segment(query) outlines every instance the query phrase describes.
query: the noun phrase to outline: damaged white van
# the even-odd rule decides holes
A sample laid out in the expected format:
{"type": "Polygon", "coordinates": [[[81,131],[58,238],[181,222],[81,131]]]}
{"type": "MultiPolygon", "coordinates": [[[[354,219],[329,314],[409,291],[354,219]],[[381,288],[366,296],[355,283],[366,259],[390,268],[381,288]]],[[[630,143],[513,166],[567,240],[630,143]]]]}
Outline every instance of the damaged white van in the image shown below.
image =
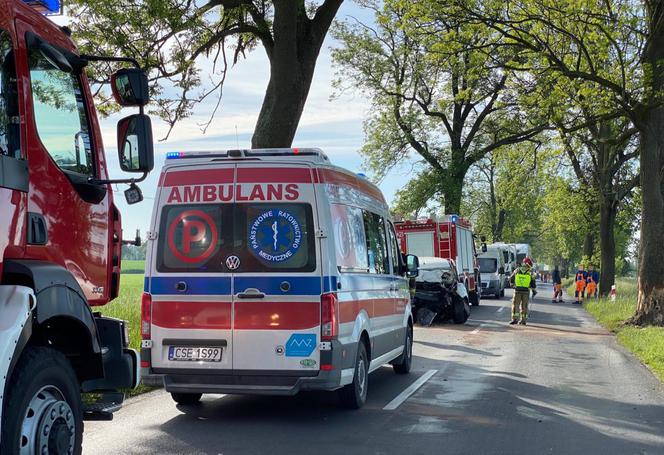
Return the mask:
{"type": "Polygon", "coordinates": [[[204,393],[294,394],[301,390],[339,390],[344,405],[360,408],[366,401],[369,373],[390,362],[397,373],[409,373],[412,359],[413,326],[407,278],[417,275],[417,259],[401,256],[386,202],[378,188],[364,178],[330,164],[325,154],[317,149],[264,149],[220,152],[169,153],[159,181],[149,239],[141,326],[142,338],[141,367],[146,382],[162,384],[180,404],[196,404],[204,393]]]}

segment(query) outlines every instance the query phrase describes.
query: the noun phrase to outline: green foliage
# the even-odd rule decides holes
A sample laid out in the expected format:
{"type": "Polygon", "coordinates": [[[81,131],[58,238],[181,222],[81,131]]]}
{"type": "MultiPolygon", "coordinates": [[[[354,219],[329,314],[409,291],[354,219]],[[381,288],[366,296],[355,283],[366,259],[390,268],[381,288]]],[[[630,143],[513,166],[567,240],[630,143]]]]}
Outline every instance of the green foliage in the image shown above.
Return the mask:
{"type": "Polygon", "coordinates": [[[362,151],[368,165],[380,180],[391,168],[405,160],[419,159],[414,166],[415,174],[436,186],[423,191],[419,182],[407,187],[418,191],[414,197],[402,190],[397,205],[399,210],[411,214],[430,203],[442,203],[447,213],[459,213],[464,179],[468,169],[492,151],[504,146],[532,139],[546,128],[524,113],[516,101],[527,85],[503,68],[517,57],[495,31],[462,17],[459,9],[449,4],[433,5],[429,2],[408,2],[393,0],[381,2],[367,0],[361,3],[375,12],[375,26],[353,22],[341,22],[334,28],[333,34],[343,45],[333,50],[333,59],[339,68],[336,88],[361,90],[373,103],[373,109],[365,124],[366,141],[362,151]]]}

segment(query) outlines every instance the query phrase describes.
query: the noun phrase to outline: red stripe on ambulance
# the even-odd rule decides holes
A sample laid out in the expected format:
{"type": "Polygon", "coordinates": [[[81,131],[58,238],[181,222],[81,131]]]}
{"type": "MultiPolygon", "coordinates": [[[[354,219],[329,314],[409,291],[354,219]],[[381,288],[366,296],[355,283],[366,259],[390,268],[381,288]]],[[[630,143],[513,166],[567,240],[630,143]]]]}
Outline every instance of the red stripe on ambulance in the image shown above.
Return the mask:
{"type": "Polygon", "coordinates": [[[303,302],[235,301],[234,330],[300,330],[313,328],[320,325],[320,303],[316,301],[312,302],[303,302]]]}
{"type": "Polygon", "coordinates": [[[358,177],[329,169],[321,168],[318,170],[321,183],[325,183],[336,184],[342,186],[347,186],[356,188],[358,190],[367,194],[381,202],[385,202],[383,195],[379,189],[370,183],[358,177]]]}
{"type": "Polygon", "coordinates": [[[203,302],[179,301],[152,301],[152,323],[157,326],[164,328],[179,329],[204,329],[231,330],[232,302],[213,302],[209,301],[203,302]]]}
{"type": "Polygon", "coordinates": [[[192,171],[168,172],[165,177],[163,182],[163,186],[168,187],[177,186],[215,184],[228,183],[233,183],[234,179],[234,168],[218,168],[216,169],[209,169],[192,171]]]}
{"type": "Polygon", "coordinates": [[[364,310],[370,318],[385,316],[392,316],[398,314],[403,314],[407,300],[401,299],[386,298],[382,299],[372,299],[341,301],[339,303],[339,319],[340,323],[354,322],[360,311],[364,310]]]}

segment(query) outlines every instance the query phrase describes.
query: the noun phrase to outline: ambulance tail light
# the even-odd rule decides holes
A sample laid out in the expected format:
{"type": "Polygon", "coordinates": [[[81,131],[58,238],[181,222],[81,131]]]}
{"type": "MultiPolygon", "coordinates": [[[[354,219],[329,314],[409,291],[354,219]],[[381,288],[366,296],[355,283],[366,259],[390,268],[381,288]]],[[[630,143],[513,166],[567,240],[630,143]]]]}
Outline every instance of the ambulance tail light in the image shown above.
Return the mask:
{"type": "Polygon", "coordinates": [[[322,295],[321,300],[321,341],[330,341],[334,339],[338,336],[339,329],[338,314],[338,304],[337,295],[334,293],[327,293],[322,295]]]}
{"type": "Polygon", "coordinates": [[[151,339],[151,311],[152,299],[151,294],[147,293],[143,293],[141,303],[141,336],[143,340],[147,340],[151,339]]]}

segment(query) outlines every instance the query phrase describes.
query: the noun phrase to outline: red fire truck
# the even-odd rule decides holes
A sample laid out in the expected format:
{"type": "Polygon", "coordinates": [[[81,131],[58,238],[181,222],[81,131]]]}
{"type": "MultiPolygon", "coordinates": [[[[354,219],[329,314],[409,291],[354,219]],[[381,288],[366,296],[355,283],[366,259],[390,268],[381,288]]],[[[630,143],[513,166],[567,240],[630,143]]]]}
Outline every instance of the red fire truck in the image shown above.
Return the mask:
{"type": "Polygon", "coordinates": [[[468,291],[471,304],[479,306],[481,294],[480,275],[471,222],[456,215],[446,215],[442,220],[427,219],[423,220],[394,222],[402,252],[422,257],[436,257],[450,259],[456,264],[458,275],[463,278],[468,291]]]}
{"type": "Polygon", "coordinates": [[[120,215],[113,198],[112,183],[129,183],[125,196],[130,204],[143,199],[136,183],[144,179],[153,166],[153,150],[150,120],[142,111],[148,100],[148,79],[133,59],[79,55],[67,28],[59,27],[40,13],[60,12],[58,0],[0,0],[0,454],[80,454],[83,418],[110,418],[124,398],[119,390],[136,386],[140,377],[139,355],[129,348],[126,322],[104,316],[90,308],[108,303],[118,295],[122,239],[120,215]],[[110,180],[99,126],[85,69],[89,61],[115,61],[120,68],[111,78],[113,92],[119,105],[139,107],[140,113],[119,120],[117,136],[121,170],[141,174],[137,179],[110,180]]]}

